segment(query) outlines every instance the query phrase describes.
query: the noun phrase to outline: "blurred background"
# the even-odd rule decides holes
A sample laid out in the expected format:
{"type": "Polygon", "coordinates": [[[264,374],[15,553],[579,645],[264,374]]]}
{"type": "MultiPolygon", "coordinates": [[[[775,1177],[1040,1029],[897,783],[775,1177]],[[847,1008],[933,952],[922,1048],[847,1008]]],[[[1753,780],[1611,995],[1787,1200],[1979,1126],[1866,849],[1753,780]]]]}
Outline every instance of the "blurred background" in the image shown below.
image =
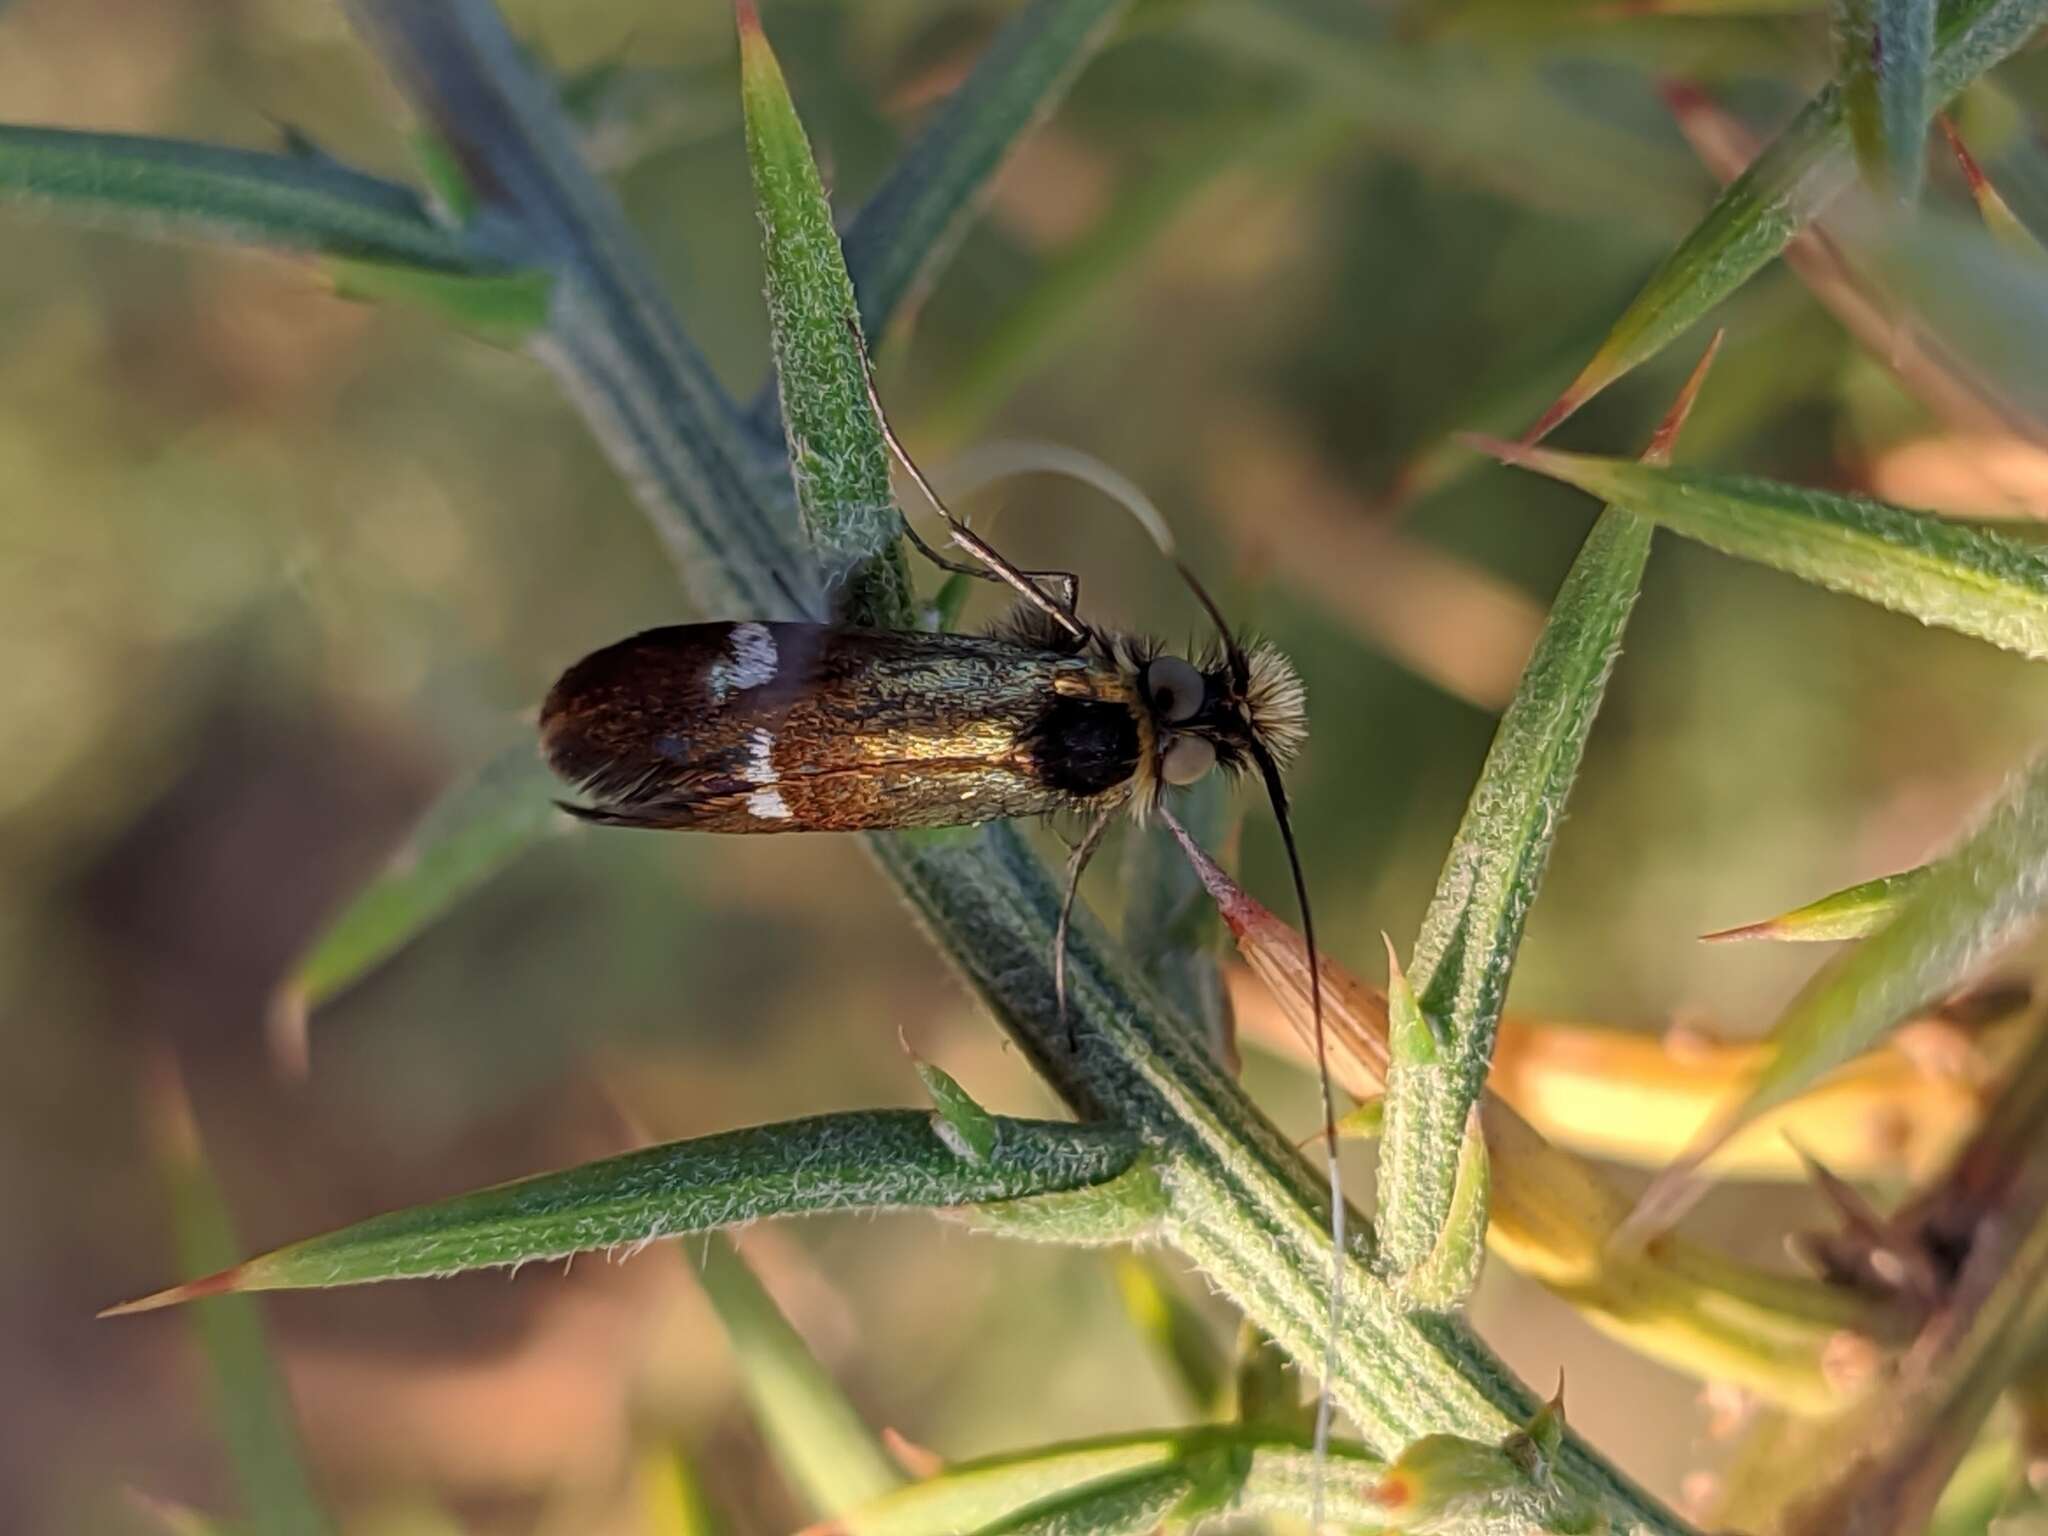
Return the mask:
{"type": "MultiPolygon", "coordinates": [[[[442,788],[519,738],[551,677],[588,648],[684,614],[660,547],[543,372],[404,312],[352,306],[288,261],[144,244],[7,210],[0,276],[0,1073],[0,1529],[60,1532],[143,1529],[124,1489],[216,1509],[234,1498],[188,1317],[93,1322],[93,1310],[178,1274],[159,1158],[173,1067],[246,1249],[632,1144],[834,1108],[921,1102],[898,1032],[998,1110],[1054,1112],[850,840],[565,834],[548,840],[312,1022],[309,1075],[280,1071],[265,1043],[267,1000],[294,957],[442,788]]],[[[1593,507],[1445,445],[1453,428],[1519,429],[1563,383],[1715,188],[1657,94],[1661,77],[1696,80],[1768,135],[1829,69],[1819,11],[1629,18],[1584,5],[1415,7],[1146,3],[1012,164],[950,266],[878,355],[896,426],[935,467],[973,444],[1025,434],[1086,448],[1148,488],[1221,596],[1300,661],[1315,729],[1294,787],[1325,946],[1378,978],[1382,929],[1407,949],[1492,727],[1593,507]]],[[[1695,936],[1918,861],[1969,813],[2048,723],[2048,698],[2015,658],[1663,537],[1516,973],[1514,1006],[1642,1028],[1755,1033],[1814,965],[1812,950],[1700,947],[1695,936]]],[[[730,1531],[786,1530],[808,1518],[763,1451],[684,1244],[571,1267],[288,1298],[265,1305],[322,1491],[347,1530],[635,1531],[642,1449],[684,1445],[730,1531]]],[[[771,1290],[870,1418],[949,1458],[1185,1418],[1172,1377],[1127,1320],[1110,1256],[996,1244],[922,1217],[786,1225],[745,1242],[771,1290]]],[[[407,175],[401,108],[333,7],[301,0],[19,0],[0,9],[0,118],[273,147],[287,126],[354,164],[407,175]]],[[[765,374],[759,262],[724,5],[520,0],[508,9],[543,58],[588,86],[592,137],[699,342],[742,398],[765,374]]],[[[1727,306],[1728,343],[1686,442],[1686,460],[1983,514],[2048,506],[2048,460],[1938,426],[1781,266],[1727,306]]],[[[764,15],[840,208],[853,208],[1009,10],[989,2],[765,0],[764,15]]],[[[1695,1385],[1607,1344],[1557,1301],[1494,1270],[1476,1303],[1478,1326],[1539,1387],[1567,1372],[1574,1423],[1669,1497],[1717,1459],[1695,1385]]],[[[1134,528],[1086,491],[1039,480],[976,498],[1013,557],[1080,570],[1098,617],[1179,637],[1198,617],[1134,528]]],[[[2012,106],[2048,82],[2038,50],[1964,104],[1974,143],[2023,217],[2048,229],[2048,158],[2012,106]]],[[[1690,341],[1572,421],[1565,443],[1633,453],[1697,353],[1690,341]]],[[[1254,1051],[1249,1081],[1300,1135],[1315,1123],[1306,1074],[1254,1051]]],[[[1245,828],[1244,878],[1284,909],[1285,873],[1259,813],[1245,828]]],[[[1953,213],[1969,205],[1946,162],[1928,196],[1953,213]]]]}

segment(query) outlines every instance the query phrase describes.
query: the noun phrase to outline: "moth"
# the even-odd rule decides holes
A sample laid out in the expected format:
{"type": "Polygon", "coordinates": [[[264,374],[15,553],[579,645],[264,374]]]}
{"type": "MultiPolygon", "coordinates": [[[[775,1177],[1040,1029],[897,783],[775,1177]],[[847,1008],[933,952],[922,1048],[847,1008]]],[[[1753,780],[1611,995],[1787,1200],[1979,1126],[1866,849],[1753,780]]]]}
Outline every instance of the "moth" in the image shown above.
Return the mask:
{"type": "MultiPolygon", "coordinates": [[[[1305,691],[1293,664],[1274,647],[1236,636],[1194,574],[1176,560],[1181,576],[1215,625],[1218,640],[1199,658],[1171,654],[1157,641],[1101,629],[1080,616],[1074,575],[1019,570],[946,507],[891,431],[869,374],[867,395],[887,444],[975,566],[939,557],[904,519],[903,532],[937,566],[1010,585],[1020,603],[990,634],[968,635],[759,620],[686,624],[645,631],[584,657],[558,679],[541,709],[540,734],[547,761],[587,802],[563,807],[584,820],[621,827],[752,833],[942,827],[1067,812],[1087,819],[1073,850],[1051,955],[1059,1016],[1066,1020],[1066,940],[1080,876],[1110,823],[1122,812],[1142,822],[1163,811],[1166,792],[1217,771],[1257,775],[1268,795],[1290,864],[1307,953],[1332,1207],[1332,1272],[1325,1382],[1334,1372],[1346,1208],[1336,1154],[1334,1101],[1326,1061],[1316,940],[1282,775],[1306,739],[1305,691]]],[[[1325,1392],[1316,1419],[1317,1509],[1332,1406],[1325,1392]]]]}
{"type": "Polygon", "coordinates": [[[962,825],[1071,812],[1087,823],[1072,855],[1054,955],[1056,991],[1065,1014],[1065,939],[1079,876],[1117,813],[1150,819],[1171,787],[1193,784],[1213,770],[1260,779],[1282,832],[1310,945],[1314,942],[1282,775],[1306,738],[1305,690],[1292,663],[1273,646],[1235,636],[1203,586],[1176,560],[1181,575],[1215,624],[1218,641],[1192,660],[1148,638],[1107,631],[1082,618],[1072,573],[1022,571],[947,508],[890,430],[869,378],[869,396],[887,443],[975,565],[942,558],[904,520],[903,530],[935,565],[1011,586],[1020,603],[990,634],[967,635],[755,620],[677,625],[645,631],[584,657],[558,679],[541,709],[540,736],[547,762],[585,798],[563,807],[584,820],[612,826],[738,833],[871,830],[962,825]]]}
{"type": "Polygon", "coordinates": [[[1168,787],[1195,783],[1213,768],[1279,774],[1306,735],[1303,688],[1291,664],[1271,646],[1224,643],[1196,662],[1168,653],[1151,640],[1086,629],[1077,637],[1026,608],[985,636],[878,630],[809,623],[747,621],[686,624],[650,630],[596,651],[563,674],[542,707],[541,736],[548,761],[591,802],[570,808],[584,819],[611,825],[742,833],[846,831],[959,825],[1064,812],[1096,820],[1125,808],[1145,820],[1168,787]]]}

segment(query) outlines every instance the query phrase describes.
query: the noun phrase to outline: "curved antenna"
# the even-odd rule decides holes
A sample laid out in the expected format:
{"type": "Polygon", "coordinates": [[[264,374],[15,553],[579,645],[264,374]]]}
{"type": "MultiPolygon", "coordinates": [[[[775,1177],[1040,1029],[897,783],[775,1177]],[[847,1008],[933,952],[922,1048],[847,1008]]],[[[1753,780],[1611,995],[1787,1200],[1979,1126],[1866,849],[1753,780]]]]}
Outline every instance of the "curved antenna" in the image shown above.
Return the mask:
{"type": "Polygon", "coordinates": [[[951,492],[967,496],[998,480],[1031,473],[1057,474],[1087,485],[1116,502],[1136,521],[1170,562],[1217,628],[1235,684],[1241,691],[1249,682],[1249,662],[1220,609],[1178,553],[1177,543],[1166,520],[1141,487],[1102,460],[1083,450],[1041,440],[1022,439],[994,442],[959,456],[941,474],[951,492]]]}
{"type": "Polygon", "coordinates": [[[963,453],[944,467],[939,476],[951,494],[964,497],[1000,480],[1036,473],[1059,475],[1085,484],[1120,505],[1143,529],[1163,555],[1178,562],[1177,545],[1167,521],[1141,487],[1096,456],[1071,446],[1035,439],[996,440],[963,453]]]}
{"type": "Polygon", "coordinates": [[[1331,1202],[1332,1265],[1321,1391],[1318,1401],[1313,1442],[1312,1530],[1321,1528],[1323,1480],[1334,1407],[1332,1391],[1343,1310],[1342,1281],[1347,1246],[1346,1231],[1347,1210],[1339,1162],[1334,1093],[1327,1059],[1319,954],[1305,878],[1289,813],[1289,802],[1277,762],[1255,733],[1247,733],[1248,749],[1258,767],[1288,859],[1299,910],[1310,981],[1314,1041],[1323,1109],[1326,1162],[1331,1202]]]}
{"type": "MultiPolygon", "coordinates": [[[[1247,654],[1239,643],[1217,605],[1189,567],[1177,557],[1174,562],[1177,571],[1215,625],[1223,646],[1233,685],[1241,695],[1250,686],[1250,666],[1247,654]]],[[[1278,781],[1276,776],[1269,784],[1269,791],[1278,781]]],[[[1276,814],[1283,808],[1276,803],[1276,814]]],[[[1262,769],[1266,760],[1261,753],[1262,769]]]]}

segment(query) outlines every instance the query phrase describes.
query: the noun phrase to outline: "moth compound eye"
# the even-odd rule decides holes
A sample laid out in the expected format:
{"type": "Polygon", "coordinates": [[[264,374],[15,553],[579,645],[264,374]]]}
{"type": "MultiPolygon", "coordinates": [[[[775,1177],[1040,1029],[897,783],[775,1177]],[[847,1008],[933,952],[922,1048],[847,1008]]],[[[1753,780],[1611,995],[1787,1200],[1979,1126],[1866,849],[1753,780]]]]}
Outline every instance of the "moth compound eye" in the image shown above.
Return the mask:
{"type": "Polygon", "coordinates": [[[1193,717],[1201,707],[1206,693],[1206,684],[1200,672],[1185,659],[1161,655],[1146,667],[1145,687],[1154,711],[1166,723],[1181,723],[1193,717]]]}
{"type": "Polygon", "coordinates": [[[1206,775],[1216,763],[1216,748],[1210,740],[1196,735],[1181,735],[1172,740],[1161,757],[1160,773],[1165,782],[1176,787],[1191,785],[1206,775]]]}

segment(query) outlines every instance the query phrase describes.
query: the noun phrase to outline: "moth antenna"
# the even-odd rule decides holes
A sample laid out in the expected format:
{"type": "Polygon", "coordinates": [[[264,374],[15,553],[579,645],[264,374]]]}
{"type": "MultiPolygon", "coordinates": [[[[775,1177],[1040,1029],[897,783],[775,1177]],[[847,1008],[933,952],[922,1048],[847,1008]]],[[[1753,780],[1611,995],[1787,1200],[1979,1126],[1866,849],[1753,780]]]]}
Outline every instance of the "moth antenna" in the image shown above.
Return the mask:
{"type": "Polygon", "coordinates": [[[1347,1207],[1342,1183],[1334,1092],[1327,1058],[1319,955],[1306,883],[1289,812],[1289,803],[1277,762],[1257,737],[1251,737],[1248,746],[1259,769],[1286,853],[1296,894],[1309,973],[1314,1042],[1323,1112],[1326,1165],[1331,1203],[1331,1263],[1329,1316],[1327,1320],[1321,1391],[1315,1420],[1312,1457],[1311,1528],[1322,1526],[1324,1481],[1334,1406],[1331,1386],[1336,1372],[1339,1334],[1343,1311],[1342,1285],[1347,1242],[1347,1207]]]}
{"type": "Polygon", "coordinates": [[[916,547],[944,569],[971,574],[985,574],[1012,587],[1026,601],[1052,619],[1079,645],[1088,645],[1096,639],[1092,630],[1078,618],[1070,605],[1061,605],[1019,568],[1000,554],[946,505],[896,435],[880,400],[871,360],[857,322],[849,317],[847,325],[859,358],[866,395],[886,445],[932,507],[946,520],[953,540],[983,564],[987,571],[979,572],[940,560],[911,528],[907,518],[900,519],[916,547]]]}
{"type": "Polygon", "coordinates": [[[1236,685],[1241,689],[1249,684],[1249,661],[1217,604],[1181,557],[1171,527],[1142,488],[1095,456],[1065,445],[1029,440],[992,443],[956,459],[947,477],[969,492],[1000,479],[1028,473],[1051,473],[1078,480],[1118,503],[1145,531],[1158,549],[1172,564],[1217,629],[1236,685]]]}
{"type": "MultiPolygon", "coordinates": [[[[1250,672],[1249,660],[1213,598],[1185,562],[1175,557],[1174,565],[1183,581],[1204,609],[1217,629],[1235,686],[1241,691],[1249,686],[1250,672]]],[[[1278,782],[1276,776],[1269,784],[1269,789],[1278,782]]],[[[1299,873],[1297,869],[1297,885],[1299,894],[1299,873]]]]}
{"type": "Polygon", "coordinates": [[[1067,869],[1068,877],[1054,934],[1054,975],[1057,1018],[1066,1030],[1070,1052],[1078,1049],[1078,1039],[1068,1012],[1066,982],[1067,941],[1081,877],[1096,851],[1114,815],[1115,811],[1104,811],[1094,820],[1070,854],[1067,869]]]}
{"type": "Polygon", "coordinates": [[[1145,531],[1163,556],[1177,561],[1177,545],[1167,521],[1146,493],[1134,482],[1092,454],[1067,445],[1035,440],[1010,440],[981,445],[954,459],[940,474],[956,494],[967,494],[1000,480],[1033,473],[1058,475],[1083,483],[1119,504],[1145,531]]]}

